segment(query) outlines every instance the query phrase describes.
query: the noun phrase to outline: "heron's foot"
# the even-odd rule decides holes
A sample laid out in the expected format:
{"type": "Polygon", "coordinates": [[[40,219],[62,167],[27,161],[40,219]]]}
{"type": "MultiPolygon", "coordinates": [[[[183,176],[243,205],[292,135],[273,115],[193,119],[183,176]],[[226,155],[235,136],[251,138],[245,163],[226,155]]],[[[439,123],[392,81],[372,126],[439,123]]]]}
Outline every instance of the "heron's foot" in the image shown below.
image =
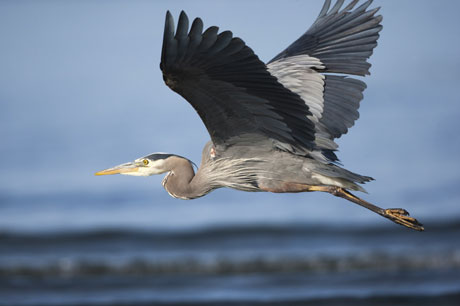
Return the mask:
{"type": "Polygon", "coordinates": [[[418,231],[424,231],[424,228],[422,224],[418,222],[415,218],[410,217],[408,212],[404,209],[398,208],[393,208],[391,209],[385,209],[382,215],[396,223],[407,227],[418,231]]]}

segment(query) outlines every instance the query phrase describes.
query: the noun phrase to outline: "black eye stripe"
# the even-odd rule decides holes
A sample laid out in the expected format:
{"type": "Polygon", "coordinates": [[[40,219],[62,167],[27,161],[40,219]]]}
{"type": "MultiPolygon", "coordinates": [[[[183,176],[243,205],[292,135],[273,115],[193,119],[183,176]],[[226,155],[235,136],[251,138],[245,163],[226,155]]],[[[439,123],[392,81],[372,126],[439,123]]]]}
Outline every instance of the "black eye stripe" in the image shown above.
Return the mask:
{"type": "Polygon", "coordinates": [[[164,160],[172,156],[174,156],[188,160],[189,162],[197,168],[196,164],[184,157],[176,154],[160,153],[154,153],[144,157],[142,158],[147,159],[151,161],[162,160],[164,160]]]}
{"type": "Polygon", "coordinates": [[[173,154],[158,153],[154,153],[154,154],[149,155],[144,158],[146,158],[152,160],[152,161],[157,160],[166,159],[171,156],[178,156],[173,154]]]}

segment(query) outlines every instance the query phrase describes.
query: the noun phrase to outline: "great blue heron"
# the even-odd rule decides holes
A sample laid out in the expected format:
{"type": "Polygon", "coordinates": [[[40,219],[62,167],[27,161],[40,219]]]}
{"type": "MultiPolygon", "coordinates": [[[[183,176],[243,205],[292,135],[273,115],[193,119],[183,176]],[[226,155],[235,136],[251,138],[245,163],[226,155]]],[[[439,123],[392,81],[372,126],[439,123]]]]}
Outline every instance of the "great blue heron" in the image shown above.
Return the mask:
{"type": "Polygon", "coordinates": [[[349,171],[341,167],[335,152],[338,146],[333,140],[348,132],[359,115],[358,110],[366,84],[347,75],[368,75],[370,65],[367,61],[377,44],[382,16],[374,16],[379,8],[369,9],[371,0],[354,9],[359,0],[354,0],[341,10],[344,0],[340,0],[330,9],[331,0],[326,0],[318,17],[309,30],[265,65],[240,38],[234,37],[230,31],[219,32],[214,25],[203,32],[203,22],[199,17],[194,20],[190,29],[187,15],[181,11],[176,32],[173,17],[167,11],[160,67],[166,84],[190,103],[198,113],[212,138],[203,149],[201,165],[195,174],[191,160],[175,154],[155,153],[115,167],[98,172],[95,175],[118,174],[140,176],[167,173],[162,183],[167,192],[175,198],[188,199],[198,198],[217,188],[228,187],[245,191],[263,191],[276,193],[322,191],[347,199],[397,223],[419,231],[424,227],[404,209],[383,209],[363,200],[347,190],[365,191],[360,185],[373,179],[349,171]]]}

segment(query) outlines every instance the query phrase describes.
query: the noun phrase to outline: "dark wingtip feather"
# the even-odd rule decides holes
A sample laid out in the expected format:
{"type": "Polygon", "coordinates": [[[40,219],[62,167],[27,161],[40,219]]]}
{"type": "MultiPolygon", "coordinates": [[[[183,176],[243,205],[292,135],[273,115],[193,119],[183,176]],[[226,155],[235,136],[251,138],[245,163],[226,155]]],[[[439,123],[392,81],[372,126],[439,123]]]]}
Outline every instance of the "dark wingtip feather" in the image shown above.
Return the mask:
{"type": "Polygon", "coordinates": [[[354,0],[348,4],[343,10],[344,12],[348,12],[348,11],[352,10],[359,1],[360,0],[354,0]]]}
{"type": "Polygon", "coordinates": [[[176,36],[175,37],[180,39],[181,38],[187,36],[188,29],[189,25],[189,21],[187,16],[184,11],[181,11],[179,18],[176,34],[176,36]]]}
{"type": "Polygon", "coordinates": [[[166,12],[165,21],[165,31],[171,29],[172,27],[172,32],[174,32],[174,19],[170,11],[169,10],[166,12]]]}
{"type": "Polygon", "coordinates": [[[193,35],[197,35],[202,33],[204,27],[203,22],[200,18],[195,18],[193,22],[190,30],[190,34],[193,35]]]}
{"type": "Polygon", "coordinates": [[[344,2],[344,0],[337,0],[336,4],[333,7],[329,13],[330,14],[336,14],[340,9],[344,2]]]}
{"type": "MultiPolygon", "coordinates": [[[[189,48],[195,49],[200,43],[202,38],[203,27],[203,23],[201,19],[199,18],[195,18],[193,22],[189,32],[190,44],[189,48]]],[[[191,49],[190,52],[192,52],[191,49]]]]}
{"type": "Polygon", "coordinates": [[[358,11],[364,11],[372,4],[372,0],[369,0],[365,2],[357,8],[355,9],[358,11]]]}
{"type": "Polygon", "coordinates": [[[170,45],[174,39],[174,33],[175,29],[174,20],[172,15],[169,10],[166,13],[165,22],[162,51],[160,68],[163,70],[167,56],[166,55],[167,50],[170,45]]]}
{"type": "Polygon", "coordinates": [[[217,39],[213,46],[208,50],[209,54],[214,54],[221,51],[228,46],[231,41],[233,37],[233,35],[231,31],[224,31],[219,34],[218,33],[217,39]]]}
{"type": "Polygon", "coordinates": [[[326,15],[329,9],[331,2],[331,0],[326,0],[318,16],[318,18],[322,17],[326,15]]]}

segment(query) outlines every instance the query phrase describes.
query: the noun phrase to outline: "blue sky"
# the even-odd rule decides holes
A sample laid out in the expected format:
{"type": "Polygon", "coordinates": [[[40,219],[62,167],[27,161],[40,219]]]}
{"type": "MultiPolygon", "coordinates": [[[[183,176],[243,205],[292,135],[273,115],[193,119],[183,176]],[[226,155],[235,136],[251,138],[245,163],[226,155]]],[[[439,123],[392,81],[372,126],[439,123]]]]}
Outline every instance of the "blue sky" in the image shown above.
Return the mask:
{"type": "MultiPolygon", "coordinates": [[[[0,192],[4,194],[36,194],[68,191],[89,192],[109,192],[116,189],[131,192],[155,190],[151,197],[172,204],[166,192],[159,192],[161,178],[94,177],[93,172],[157,151],[176,153],[199,162],[202,147],[209,138],[198,116],[187,102],[164,85],[159,66],[165,12],[169,9],[176,18],[183,8],[191,18],[200,16],[206,26],[216,25],[243,39],[266,62],[308,29],[321,9],[322,1],[290,1],[0,1],[0,139],[0,192]]],[[[395,203],[426,214],[460,215],[459,199],[460,163],[457,157],[460,146],[459,128],[460,109],[458,89],[460,82],[459,1],[382,1],[375,0],[373,6],[382,6],[383,26],[378,46],[371,59],[371,76],[364,79],[368,85],[360,111],[361,117],[349,133],[339,140],[340,148],[339,156],[347,169],[378,179],[364,187],[371,193],[365,198],[390,207],[395,203]]],[[[238,201],[253,199],[281,201],[320,201],[335,208],[348,205],[339,200],[320,195],[249,195],[241,192],[220,190],[209,196],[212,201],[219,201],[229,196],[238,201]]]]}

